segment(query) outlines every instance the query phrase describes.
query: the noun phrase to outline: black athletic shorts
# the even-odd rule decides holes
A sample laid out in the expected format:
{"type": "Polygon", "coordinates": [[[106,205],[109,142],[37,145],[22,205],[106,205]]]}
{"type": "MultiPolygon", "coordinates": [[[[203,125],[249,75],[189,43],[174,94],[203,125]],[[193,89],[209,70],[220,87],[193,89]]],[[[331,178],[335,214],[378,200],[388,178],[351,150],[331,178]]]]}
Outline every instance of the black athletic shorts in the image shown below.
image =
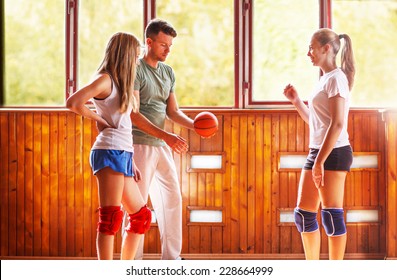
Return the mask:
{"type": "MultiPolygon", "coordinates": [[[[345,171],[349,171],[353,160],[352,149],[350,145],[349,145],[333,149],[330,154],[326,160],[324,164],[324,169],[326,170],[345,171]]],[[[319,149],[310,149],[310,150],[303,168],[305,170],[311,170],[314,164],[314,162],[318,154],[319,149]]]]}

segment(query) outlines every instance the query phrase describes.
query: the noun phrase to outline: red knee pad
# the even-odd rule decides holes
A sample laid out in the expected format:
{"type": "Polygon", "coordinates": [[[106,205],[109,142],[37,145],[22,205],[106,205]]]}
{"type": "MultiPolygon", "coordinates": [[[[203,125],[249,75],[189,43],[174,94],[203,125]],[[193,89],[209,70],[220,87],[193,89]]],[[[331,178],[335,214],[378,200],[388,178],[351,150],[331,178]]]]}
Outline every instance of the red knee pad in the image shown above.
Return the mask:
{"type": "Polygon", "coordinates": [[[121,210],[121,206],[105,206],[99,208],[99,220],[97,230],[99,232],[108,235],[115,235],[115,234],[120,228],[122,223],[123,217],[123,211],[121,210]]]}
{"type": "Polygon", "coordinates": [[[127,228],[126,229],[127,232],[131,232],[139,234],[144,234],[145,232],[149,230],[151,222],[152,216],[151,211],[145,204],[137,213],[131,214],[129,216],[129,224],[127,228]]]}

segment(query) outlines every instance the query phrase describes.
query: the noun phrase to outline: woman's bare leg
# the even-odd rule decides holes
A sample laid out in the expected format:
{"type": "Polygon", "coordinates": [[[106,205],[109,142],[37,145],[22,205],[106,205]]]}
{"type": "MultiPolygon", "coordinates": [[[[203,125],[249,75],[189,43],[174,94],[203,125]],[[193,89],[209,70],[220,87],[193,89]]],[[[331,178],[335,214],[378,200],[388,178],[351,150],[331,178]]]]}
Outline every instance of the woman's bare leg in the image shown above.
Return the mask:
{"type": "MultiPolygon", "coordinates": [[[[102,169],[96,174],[98,185],[99,205],[100,207],[109,206],[120,206],[124,185],[124,175],[120,173],[114,171],[110,168],[106,168],[102,169]]],[[[97,251],[98,259],[103,260],[109,260],[113,259],[114,235],[109,235],[98,232],[97,235],[97,251]]]]}
{"type": "MultiPolygon", "coordinates": [[[[314,184],[312,178],[312,170],[302,170],[298,191],[297,207],[303,210],[313,212],[317,212],[320,204],[320,200],[318,190],[314,184]]],[[[317,230],[313,232],[305,232],[301,233],[301,236],[305,253],[306,260],[318,260],[320,256],[320,249],[321,241],[320,230],[317,230]]]]}
{"type": "MultiPolygon", "coordinates": [[[[344,191],[345,187],[345,181],[347,172],[343,171],[325,171],[324,178],[324,186],[320,188],[320,196],[322,204],[322,209],[333,208],[343,208],[344,191]]],[[[337,236],[328,236],[329,250],[329,260],[342,260],[344,257],[346,245],[347,238],[347,234],[337,236]]]]}
{"type": "MultiPolygon", "coordinates": [[[[122,199],[123,207],[128,214],[133,214],[138,212],[145,204],[144,200],[142,197],[138,186],[132,177],[126,177],[125,185],[122,199]]],[[[122,247],[121,252],[121,260],[130,260],[134,259],[140,241],[142,236],[141,234],[137,234],[130,232],[125,231],[123,235],[122,247]]]]}

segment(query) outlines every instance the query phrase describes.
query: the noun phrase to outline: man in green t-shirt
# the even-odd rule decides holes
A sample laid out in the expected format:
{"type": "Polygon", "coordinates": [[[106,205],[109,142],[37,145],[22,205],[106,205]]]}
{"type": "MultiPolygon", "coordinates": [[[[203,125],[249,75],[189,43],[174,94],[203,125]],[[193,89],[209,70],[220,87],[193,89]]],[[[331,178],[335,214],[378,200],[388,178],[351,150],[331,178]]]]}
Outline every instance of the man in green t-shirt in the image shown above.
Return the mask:
{"type": "MultiPolygon", "coordinates": [[[[133,122],[134,159],[143,176],[138,183],[143,198],[147,201],[149,194],[156,215],[161,241],[162,259],[179,259],[182,247],[182,200],[178,177],[174,160],[172,154],[172,150],[178,153],[187,151],[188,147],[186,140],[179,136],[164,130],[166,117],[172,121],[182,126],[194,130],[193,120],[187,116],[179,109],[175,93],[175,76],[172,68],[164,63],[170,51],[173,40],[177,34],[174,28],[168,23],[162,20],[155,19],[150,22],[145,31],[145,41],[147,49],[137,68],[136,78],[134,86],[134,93],[140,107],[139,113],[132,113],[131,117],[133,122]]],[[[143,253],[143,238],[137,253],[136,259],[142,259],[143,253]]]]}

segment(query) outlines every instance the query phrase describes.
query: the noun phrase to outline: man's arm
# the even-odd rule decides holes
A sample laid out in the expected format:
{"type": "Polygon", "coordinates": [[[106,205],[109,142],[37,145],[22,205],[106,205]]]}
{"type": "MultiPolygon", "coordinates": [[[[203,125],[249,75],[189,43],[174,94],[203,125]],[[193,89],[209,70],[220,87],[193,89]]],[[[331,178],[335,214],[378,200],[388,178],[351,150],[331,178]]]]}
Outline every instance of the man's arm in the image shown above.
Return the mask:
{"type": "Polygon", "coordinates": [[[192,119],[190,118],[180,110],[175,95],[172,91],[167,101],[167,107],[166,112],[168,117],[174,122],[189,129],[194,129],[194,123],[192,119]]]}
{"type": "MultiPolygon", "coordinates": [[[[144,132],[157,138],[164,140],[168,146],[170,146],[175,152],[179,153],[187,151],[188,147],[186,140],[176,134],[170,133],[160,128],[155,125],[148,119],[142,114],[139,111],[135,112],[131,112],[131,119],[135,126],[144,132]]],[[[138,104],[140,103],[139,95],[139,91],[134,91],[134,95],[138,104]]]]}

